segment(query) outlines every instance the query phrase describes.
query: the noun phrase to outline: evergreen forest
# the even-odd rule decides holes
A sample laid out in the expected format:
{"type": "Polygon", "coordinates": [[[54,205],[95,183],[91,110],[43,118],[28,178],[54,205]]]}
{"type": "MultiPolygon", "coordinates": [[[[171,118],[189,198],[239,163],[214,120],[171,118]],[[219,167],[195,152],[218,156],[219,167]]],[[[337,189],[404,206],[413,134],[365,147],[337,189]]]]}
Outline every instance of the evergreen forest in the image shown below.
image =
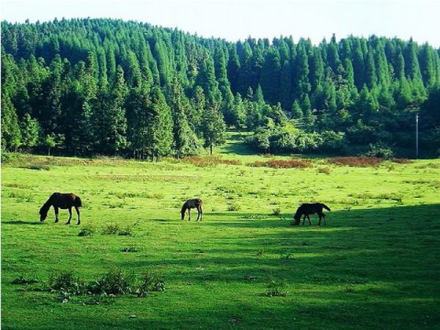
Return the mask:
{"type": "Polygon", "coordinates": [[[306,39],[295,40],[291,37],[278,37],[271,40],[250,38],[232,43],[222,39],[198,37],[179,30],[153,26],[145,23],[108,19],[56,19],[51,22],[1,23],[1,109],[2,151],[58,152],[67,155],[116,155],[133,158],[154,160],[166,156],[182,157],[200,153],[206,148],[212,153],[215,147],[225,142],[227,130],[233,128],[247,133],[244,142],[259,153],[296,153],[355,154],[361,151],[384,157],[388,152],[413,156],[415,143],[415,115],[419,116],[420,145],[423,152],[433,155],[438,154],[440,147],[440,50],[414,41],[371,36],[367,38],[352,36],[338,40],[335,35],[317,45],[306,39]]]}

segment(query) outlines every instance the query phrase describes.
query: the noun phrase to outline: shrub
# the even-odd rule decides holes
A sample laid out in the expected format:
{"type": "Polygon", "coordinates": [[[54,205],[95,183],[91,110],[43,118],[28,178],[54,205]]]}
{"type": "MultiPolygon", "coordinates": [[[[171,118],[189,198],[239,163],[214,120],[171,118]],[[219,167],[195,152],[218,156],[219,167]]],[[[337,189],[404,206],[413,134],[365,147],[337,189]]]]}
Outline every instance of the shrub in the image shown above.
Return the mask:
{"type": "Polygon", "coordinates": [[[78,234],[78,236],[92,236],[96,231],[96,229],[92,227],[84,227],[78,234]]]}
{"type": "Polygon", "coordinates": [[[264,161],[256,161],[252,163],[248,164],[248,166],[253,167],[261,167],[280,168],[307,168],[311,166],[311,161],[309,160],[296,159],[286,160],[278,160],[272,159],[274,160],[264,161]]]}
{"type": "Polygon", "coordinates": [[[71,294],[81,294],[84,290],[84,282],[82,281],[70,271],[66,271],[59,273],[51,273],[49,277],[49,287],[51,290],[55,290],[71,294]]]}
{"type": "Polygon", "coordinates": [[[281,212],[280,208],[279,207],[272,210],[272,214],[276,216],[280,216],[281,212]]]}
{"type": "Polygon", "coordinates": [[[241,209],[241,205],[237,203],[233,203],[229,205],[228,206],[227,210],[230,211],[237,211],[241,209]]]}
{"type": "Polygon", "coordinates": [[[380,165],[380,164],[383,160],[382,158],[370,157],[360,156],[362,157],[336,157],[328,159],[329,163],[341,166],[362,167],[372,167],[380,165]]]}
{"type": "Polygon", "coordinates": [[[322,167],[318,169],[318,173],[322,173],[325,174],[330,175],[331,171],[331,169],[327,167],[322,167]]]}
{"type": "Polygon", "coordinates": [[[402,158],[392,158],[391,161],[395,163],[402,164],[408,164],[412,163],[412,161],[408,159],[402,158]]]}
{"type": "Polygon", "coordinates": [[[220,158],[220,156],[216,155],[211,155],[209,156],[196,156],[186,157],[182,159],[182,162],[189,163],[194,165],[198,167],[206,167],[215,166],[219,164],[230,165],[241,165],[241,162],[237,160],[225,159],[220,158]]]}
{"type": "Polygon", "coordinates": [[[50,166],[44,165],[31,165],[23,167],[29,169],[34,170],[44,170],[48,171],[50,170],[50,166]]]}
{"type": "Polygon", "coordinates": [[[126,228],[125,226],[125,229],[119,231],[118,234],[118,235],[123,236],[133,236],[132,228],[131,226],[127,226],[126,228]]]}
{"type": "Polygon", "coordinates": [[[38,280],[31,278],[27,279],[22,275],[12,281],[11,284],[16,285],[21,285],[26,284],[24,285],[38,283],[38,280]]]}
{"type": "Polygon", "coordinates": [[[147,292],[156,291],[164,291],[165,289],[165,284],[162,278],[156,273],[148,271],[145,271],[143,274],[137,289],[136,291],[137,295],[141,297],[145,296],[149,293],[147,292]]]}
{"type": "Polygon", "coordinates": [[[392,158],[394,156],[394,152],[388,147],[387,146],[380,143],[376,143],[378,144],[370,144],[369,146],[369,150],[365,155],[365,156],[370,157],[374,157],[388,159],[392,158]]]}
{"type": "Polygon", "coordinates": [[[287,295],[287,291],[286,293],[285,288],[286,286],[285,281],[281,281],[277,280],[272,277],[269,277],[267,283],[268,281],[268,290],[265,294],[265,296],[272,297],[278,296],[282,296],[283,297],[287,295]]]}
{"type": "Polygon", "coordinates": [[[126,247],[122,249],[121,248],[121,252],[137,252],[140,250],[136,247],[126,247]]]}
{"type": "Polygon", "coordinates": [[[108,223],[104,228],[102,234],[107,235],[118,234],[120,228],[118,223],[113,223],[115,224],[108,223]]]}
{"type": "Polygon", "coordinates": [[[103,294],[101,293],[118,295],[119,294],[129,294],[133,292],[132,286],[134,281],[134,276],[131,274],[127,275],[120,269],[115,270],[111,270],[102,276],[100,279],[90,282],[87,287],[88,291],[94,294],[103,294]]]}

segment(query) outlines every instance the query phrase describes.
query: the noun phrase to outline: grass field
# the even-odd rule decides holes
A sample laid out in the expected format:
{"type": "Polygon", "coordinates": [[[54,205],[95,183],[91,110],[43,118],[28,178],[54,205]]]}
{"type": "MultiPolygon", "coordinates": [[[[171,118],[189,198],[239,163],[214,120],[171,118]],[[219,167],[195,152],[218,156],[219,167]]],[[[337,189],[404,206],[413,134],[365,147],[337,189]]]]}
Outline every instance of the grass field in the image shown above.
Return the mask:
{"type": "MultiPolygon", "coordinates": [[[[66,329],[123,328],[252,329],[411,329],[438,328],[440,323],[440,202],[440,160],[420,160],[404,164],[388,161],[371,167],[354,167],[330,164],[327,159],[314,158],[307,169],[250,167],[256,161],[267,162],[267,157],[233,153],[234,145],[226,145],[221,160],[233,160],[228,164],[205,157],[178,161],[170,159],[155,163],[108,159],[50,158],[38,156],[18,156],[2,166],[2,329],[66,329]],[[155,273],[165,284],[165,291],[153,291],[143,298],[133,294],[97,296],[84,294],[60,296],[59,290],[49,289],[51,276],[70,273],[79,282],[88,283],[109,272],[139,275],[145,272],[155,273]],[[82,224],[76,227],[76,213],[69,227],[64,224],[68,214],[66,210],[60,210],[60,223],[55,224],[52,208],[45,223],[39,223],[38,210],[53,191],[72,192],[82,197],[82,224]],[[322,201],[333,210],[327,213],[328,226],[318,227],[316,216],[312,216],[313,226],[289,226],[293,214],[300,202],[322,201]],[[200,196],[204,201],[204,221],[195,224],[196,212],[192,211],[192,222],[180,221],[180,208],[185,199],[200,196]],[[93,233],[89,236],[78,236],[82,230],[93,233]]],[[[277,160],[290,160],[287,156],[277,160]]]]}

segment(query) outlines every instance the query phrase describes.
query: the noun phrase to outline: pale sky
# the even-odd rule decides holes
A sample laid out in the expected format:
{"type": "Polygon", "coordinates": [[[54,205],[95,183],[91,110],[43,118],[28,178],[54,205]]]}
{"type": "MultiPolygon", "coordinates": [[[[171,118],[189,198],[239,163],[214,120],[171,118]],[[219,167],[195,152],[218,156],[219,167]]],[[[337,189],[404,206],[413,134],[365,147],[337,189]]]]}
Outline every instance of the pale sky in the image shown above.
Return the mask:
{"type": "Polygon", "coordinates": [[[55,18],[115,18],[145,22],[155,25],[179,29],[191,33],[196,33],[200,36],[222,38],[231,41],[243,40],[249,36],[256,38],[267,38],[271,40],[275,37],[291,35],[296,42],[300,37],[309,38],[316,44],[324,38],[329,40],[334,32],[338,40],[349,35],[368,37],[373,34],[378,36],[395,37],[407,40],[411,37],[419,43],[429,42],[434,47],[440,48],[440,0],[289,0],[130,0],[33,0],[0,0],[1,6],[0,18],[12,22],[23,22],[28,18],[30,22],[41,21],[49,21],[55,18]]]}

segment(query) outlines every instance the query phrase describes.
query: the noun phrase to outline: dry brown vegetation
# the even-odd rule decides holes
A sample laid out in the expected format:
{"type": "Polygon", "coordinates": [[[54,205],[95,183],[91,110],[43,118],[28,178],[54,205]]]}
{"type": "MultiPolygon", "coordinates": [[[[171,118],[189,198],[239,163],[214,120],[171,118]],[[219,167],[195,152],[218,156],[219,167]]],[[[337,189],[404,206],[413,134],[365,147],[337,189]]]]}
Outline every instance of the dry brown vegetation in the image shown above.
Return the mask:
{"type": "Polygon", "coordinates": [[[271,159],[273,160],[265,161],[256,161],[252,163],[248,164],[248,166],[253,167],[260,167],[281,168],[307,168],[311,166],[311,161],[309,160],[296,159],[286,160],[279,160],[271,159]]]}
{"type": "Polygon", "coordinates": [[[363,167],[371,167],[378,166],[382,163],[383,159],[381,158],[360,156],[362,157],[336,157],[328,159],[328,162],[335,165],[342,166],[363,167]]]}
{"type": "Polygon", "coordinates": [[[391,159],[392,162],[400,164],[408,164],[412,163],[412,160],[404,158],[395,158],[391,159]]]}
{"type": "Polygon", "coordinates": [[[180,160],[183,161],[181,162],[192,164],[198,167],[206,167],[215,166],[220,164],[231,165],[241,165],[242,163],[238,160],[227,159],[223,159],[219,156],[189,156],[191,157],[186,157],[180,160]]]}

